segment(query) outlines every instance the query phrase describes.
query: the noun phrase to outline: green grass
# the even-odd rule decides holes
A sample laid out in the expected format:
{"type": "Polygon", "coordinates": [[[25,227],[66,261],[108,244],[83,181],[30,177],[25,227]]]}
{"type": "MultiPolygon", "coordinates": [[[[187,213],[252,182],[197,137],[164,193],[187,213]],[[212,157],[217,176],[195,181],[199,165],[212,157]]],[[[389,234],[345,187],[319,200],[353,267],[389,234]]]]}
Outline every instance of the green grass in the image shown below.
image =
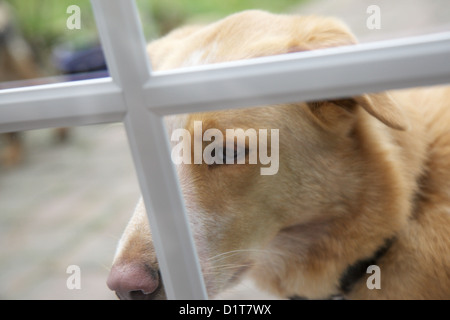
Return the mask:
{"type": "Polygon", "coordinates": [[[204,13],[216,11],[222,15],[225,15],[239,11],[250,9],[262,9],[269,10],[273,12],[283,12],[303,1],[295,0],[235,0],[219,1],[203,0],[189,1],[185,0],[180,2],[186,7],[186,11],[194,13],[197,12],[204,12],[204,13]]]}
{"type": "Polygon", "coordinates": [[[23,36],[30,46],[36,60],[43,68],[47,70],[47,75],[53,74],[51,59],[51,52],[54,47],[63,44],[78,47],[86,46],[96,41],[98,37],[91,7],[89,0],[6,0],[12,8],[16,24],[19,28],[23,36]],[[66,12],[68,7],[73,4],[79,5],[81,12],[81,30],[69,30],[65,24],[70,15],[66,12]]]}
{"type": "Polygon", "coordinates": [[[5,0],[10,4],[13,9],[19,26],[26,38],[32,41],[35,37],[45,40],[45,45],[49,44],[53,44],[58,41],[62,41],[66,37],[70,37],[85,36],[89,34],[95,35],[96,28],[94,23],[93,14],[89,0],[5,0]],[[66,13],[67,8],[73,4],[78,5],[81,10],[82,30],[77,35],[77,31],[69,30],[66,26],[66,22],[70,14],[66,13]]]}

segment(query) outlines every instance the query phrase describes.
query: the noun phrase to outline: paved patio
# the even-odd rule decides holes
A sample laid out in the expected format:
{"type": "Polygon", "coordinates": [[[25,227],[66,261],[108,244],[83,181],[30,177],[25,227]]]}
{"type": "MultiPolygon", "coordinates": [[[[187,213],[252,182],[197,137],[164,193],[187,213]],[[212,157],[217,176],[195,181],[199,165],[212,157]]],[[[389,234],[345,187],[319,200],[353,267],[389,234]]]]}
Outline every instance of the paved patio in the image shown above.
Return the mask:
{"type": "Polygon", "coordinates": [[[115,124],[75,128],[70,131],[71,138],[65,145],[55,142],[52,130],[39,130],[25,133],[26,158],[20,167],[6,170],[0,168],[0,271],[0,298],[13,299],[105,299],[114,297],[105,284],[106,279],[117,241],[126,223],[139,196],[139,191],[122,124],[115,124]],[[66,284],[67,276],[66,270],[69,265],[78,265],[81,269],[81,290],[68,290],[66,284]]]}

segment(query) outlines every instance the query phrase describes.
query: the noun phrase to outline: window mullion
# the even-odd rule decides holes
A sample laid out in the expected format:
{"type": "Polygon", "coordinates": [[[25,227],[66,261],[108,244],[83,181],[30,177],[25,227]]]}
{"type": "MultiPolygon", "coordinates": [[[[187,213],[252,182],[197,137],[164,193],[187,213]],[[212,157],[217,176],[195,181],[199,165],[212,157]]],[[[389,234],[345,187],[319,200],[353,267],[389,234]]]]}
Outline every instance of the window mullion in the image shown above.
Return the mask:
{"type": "Polygon", "coordinates": [[[124,121],[143,197],[152,231],[152,235],[168,299],[206,299],[207,296],[184,206],[183,200],[174,167],[171,161],[168,139],[162,117],[146,109],[151,96],[145,98],[143,90],[144,84],[152,81],[150,62],[145,49],[145,42],[136,6],[133,0],[92,0],[95,15],[109,70],[114,80],[122,89],[127,109],[127,113],[124,121]]]}

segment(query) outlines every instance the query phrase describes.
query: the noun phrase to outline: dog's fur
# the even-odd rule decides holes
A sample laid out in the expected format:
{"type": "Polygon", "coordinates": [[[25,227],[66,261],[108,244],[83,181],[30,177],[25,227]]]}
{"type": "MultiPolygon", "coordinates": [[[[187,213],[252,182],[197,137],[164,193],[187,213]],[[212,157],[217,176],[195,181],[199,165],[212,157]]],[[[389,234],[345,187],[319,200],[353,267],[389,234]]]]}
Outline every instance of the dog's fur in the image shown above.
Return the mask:
{"type": "MultiPolygon", "coordinates": [[[[228,128],[278,128],[280,133],[279,172],[272,176],[260,176],[260,165],[178,165],[177,169],[209,294],[213,297],[246,274],[252,277],[260,287],[284,298],[295,296],[317,299],[339,294],[352,299],[450,299],[450,89],[442,87],[365,95],[341,100],[313,102],[175,116],[168,119],[169,131],[180,127],[193,131],[193,120],[203,120],[203,129],[218,128],[224,132],[228,128]],[[375,262],[381,270],[381,289],[370,290],[366,285],[367,275],[357,278],[350,288],[342,293],[342,277],[354,263],[373,257],[387,242],[391,243],[375,262]]],[[[356,43],[355,39],[342,22],[330,18],[275,15],[260,11],[245,11],[204,27],[186,27],[150,44],[148,49],[154,69],[158,70],[266,56],[356,43]]],[[[113,268],[120,269],[121,277],[126,277],[126,272],[143,265],[156,283],[158,266],[144,208],[140,202],[120,242],[113,268]]],[[[160,298],[165,296],[160,285],[152,297],[160,298]]]]}

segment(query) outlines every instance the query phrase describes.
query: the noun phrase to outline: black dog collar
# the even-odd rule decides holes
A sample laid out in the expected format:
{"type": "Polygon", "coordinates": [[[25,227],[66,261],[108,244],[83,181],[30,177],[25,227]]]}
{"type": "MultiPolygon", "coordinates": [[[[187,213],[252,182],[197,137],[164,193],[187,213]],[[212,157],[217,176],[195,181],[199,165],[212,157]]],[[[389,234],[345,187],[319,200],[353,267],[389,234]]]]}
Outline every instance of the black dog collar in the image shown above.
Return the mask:
{"type": "MultiPolygon", "coordinates": [[[[396,238],[392,237],[393,238],[386,239],[383,245],[379,248],[376,251],[373,255],[368,258],[358,260],[354,263],[348,266],[346,270],[342,274],[339,281],[339,291],[341,294],[329,296],[327,299],[330,300],[341,300],[345,299],[346,294],[350,293],[357,281],[358,281],[366,274],[367,268],[371,265],[376,265],[379,259],[381,259],[391,247],[396,238]]],[[[308,298],[295,295],[288,298],[294,300],[307,300],[308,298]]]]}

